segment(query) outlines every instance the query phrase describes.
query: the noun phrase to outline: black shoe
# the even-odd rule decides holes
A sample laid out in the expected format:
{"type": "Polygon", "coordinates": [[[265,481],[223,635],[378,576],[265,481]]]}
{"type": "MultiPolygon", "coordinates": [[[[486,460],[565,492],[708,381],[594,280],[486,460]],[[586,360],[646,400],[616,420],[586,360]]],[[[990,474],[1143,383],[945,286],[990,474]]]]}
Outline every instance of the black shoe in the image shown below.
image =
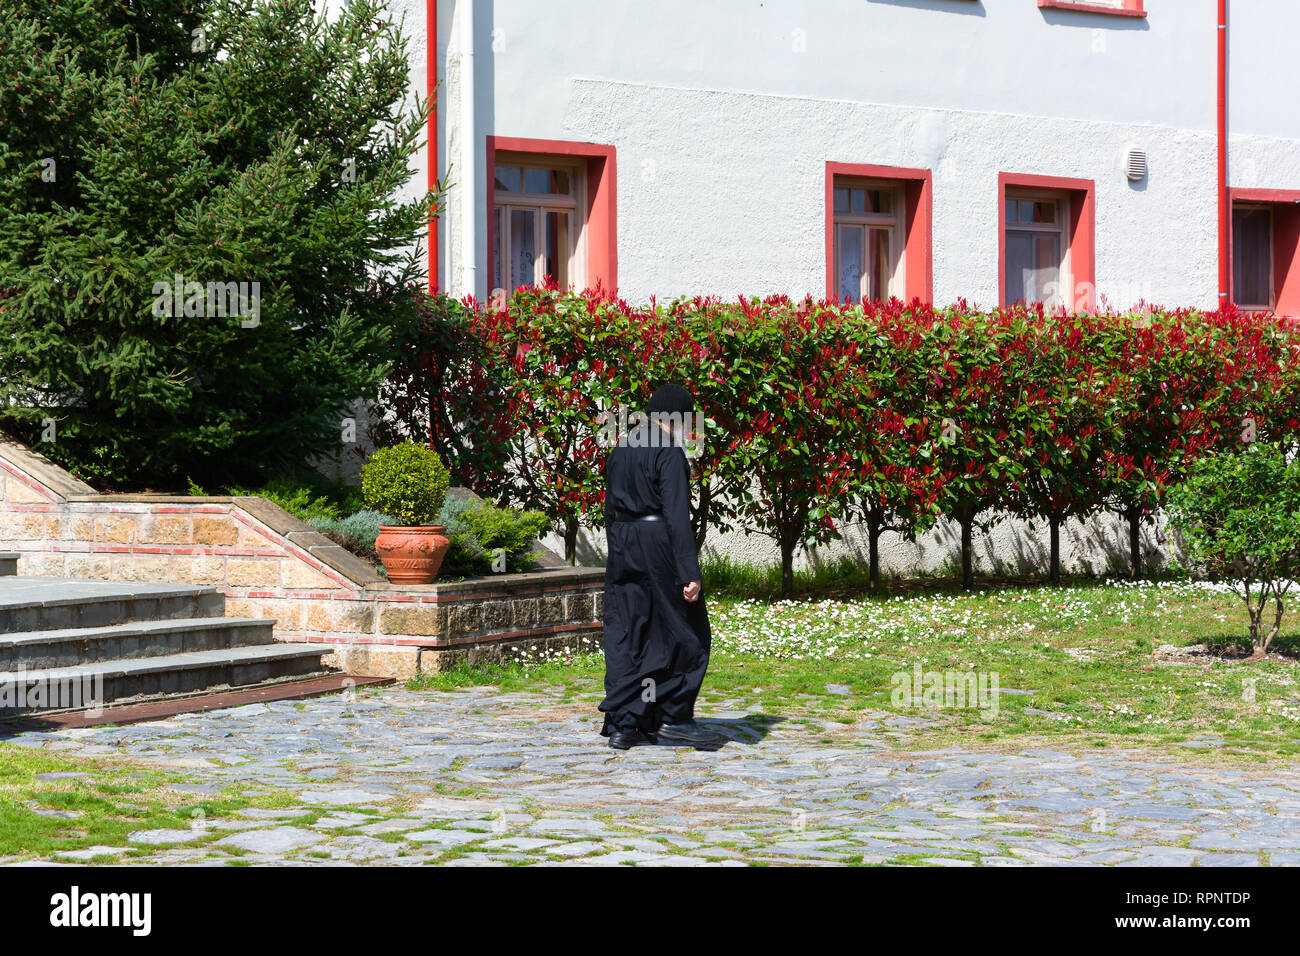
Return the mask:
{"type": "Polygon", "coordinates": [[[726,742],[727,738],[720,734],[703,728],[693,719],[679,722],[671,722],[664,720],[661,724],[658,735],[662,740],[670,742],[691,744],[697,746],[718,746],[726,742]]]}
{"type": "Polygon", "coordinates": [[[617,730],[611,733],[609,740],[610,747],[622,750],[627,750],[635,746],[651,744],[655,742],[653,738],[639,729],[632,729],[628,730],[617,730]]]}

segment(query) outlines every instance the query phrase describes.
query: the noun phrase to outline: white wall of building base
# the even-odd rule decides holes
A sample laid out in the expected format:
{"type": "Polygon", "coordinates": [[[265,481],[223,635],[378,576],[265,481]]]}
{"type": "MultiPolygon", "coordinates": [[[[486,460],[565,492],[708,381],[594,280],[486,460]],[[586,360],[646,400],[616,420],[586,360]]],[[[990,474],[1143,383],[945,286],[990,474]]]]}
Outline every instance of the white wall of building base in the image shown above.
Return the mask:
{"type": "MultiPolygon", "coordinates": [[[[1129,566],[1128,525],[1112,513],[1102,513],[1085,522],[1069,521],[1061,529],[1061,570],[1103,576],[1126,576],[1129,566]]],[[[1023,574],[1033,571],[1047,573],[1049,557],[1047,527],[1039,522],[1032,529],[1023,521],[1008,519],[997,523],[988,534],[974,533],[975,568],[977,574],[1023,574]]],[[[914,577],[919,575],[958,574],[960,566],[960,527],[944,520],[930,533],[909,544],[894,533],[885,533],[880,540],[881,573],[885,576],[914,577]]],[[[735,532],[724,535],[710,533],[703,550],[704,557],[728,556],[735,562],[764,567],[779,564],[780,552],[770,537],[735,532]]],[[[795,567],[802,569],[848,557],[867,565],[868,544],[864,526],[848,525],[841,540],[796,555],[795,567]]],[[[1163,515],[1154,527],[1144,523],[1141,538],[1144,568],[1167,567],[1172,552],[1163,515]]],[[[584,527],[580,534],[578,563],[595,566],[605,563],[605,531],[584,527]]],[[[558,554],[564,554],[563,538],[552,534],[542,542],[558,554]]]]}

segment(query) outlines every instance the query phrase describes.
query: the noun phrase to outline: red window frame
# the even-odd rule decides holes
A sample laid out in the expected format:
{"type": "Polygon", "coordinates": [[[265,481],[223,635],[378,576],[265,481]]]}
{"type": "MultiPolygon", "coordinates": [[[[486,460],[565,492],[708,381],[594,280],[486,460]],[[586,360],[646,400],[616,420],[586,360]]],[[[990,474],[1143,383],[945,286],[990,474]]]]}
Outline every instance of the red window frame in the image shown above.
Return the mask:
{"type": "Polygon", "coordinates": [[[908,302],[918,299],[925,304],[933,303],[932,228],[932,170],[925,169],[827,161],[825,177],[825,221],[826,297],[829,301],[837,296],[834,262],[834,190],[836,177],[893,181],[902,186],[903,205],[904,297],[908,302]]]}
{"type": "MultiPolygon", "coordinates": [[[[1273,250],[1272,281],[1275,313],[1284,316],[1300,316],[1300,190],[1258,189],[1229,188],[1228,193],[1229,209],[1238,203],[1270,206],[1273,214],[1273,250]]],[[[1228,302],[1232,301],[1233,254],[1232,232],[1229,228],[1227,240],[1229,247],[1229,291],[1228,302]]]]}
{"type": "Polygon", "coordinates": [[[485,261],[488,276],[493,276],[493,252],[495,245],[495,173],[497,152],[524,153],[580,159],[585,165],[587,189],[585,216],[586,226],[586,285],[590,290],[599,285],[605,292],[616,293],[618,288],[616,148],[612,145],[525,138],[488,136],[486,143],[486,183],[487,215],[485,261]]]}
{"type": "Polygon", "coordinates": [[[1067,307],[1073,310],[1091,310],[1096,308],[1095,235],[1095,180],[999,172],[998,184],[998,303],[1006,308],[1006,218],[1005,203],[1008,189],[1047,190],[1064,194],[1068,200],[1069,215],[1065,240],[1070,256],[1070,287],[1067,307]],[[1085,291],[1080,294],[1079,287],[1085,285],[1085,291]]]}
{"type": "Polygon", "coordinates": [[[1038,0],[1038,8],[1068,11],[1145,18],[1147,14],[1144,8],[1144,0],[1124,0],[1123,7],[1115,7],[1083,0],[1038,0]]]}

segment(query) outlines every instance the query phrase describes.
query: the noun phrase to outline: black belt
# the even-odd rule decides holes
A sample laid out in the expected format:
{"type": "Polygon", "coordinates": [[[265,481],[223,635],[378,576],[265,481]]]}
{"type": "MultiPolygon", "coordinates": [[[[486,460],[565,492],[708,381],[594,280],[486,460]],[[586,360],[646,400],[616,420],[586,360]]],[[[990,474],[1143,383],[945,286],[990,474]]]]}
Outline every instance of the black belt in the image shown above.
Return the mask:
{"type": "Polygon", "coordinates": [[[651,521],[649,522],[663,521],[664,519],[662,515],[658,513],[632,514],[625,512],[615,511],[612,520],[616,522],[651,521]]]}

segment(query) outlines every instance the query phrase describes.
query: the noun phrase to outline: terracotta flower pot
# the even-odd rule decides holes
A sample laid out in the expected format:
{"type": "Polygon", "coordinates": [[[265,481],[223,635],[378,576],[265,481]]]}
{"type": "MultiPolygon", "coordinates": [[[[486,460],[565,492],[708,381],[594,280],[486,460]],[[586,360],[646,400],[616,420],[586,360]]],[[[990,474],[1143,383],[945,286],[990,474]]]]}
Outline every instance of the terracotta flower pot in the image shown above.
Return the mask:
{"type": "Polygon", "coordinates": [[[443,526],[380,526],[375,546],[390,581],[396,584],[428,584],[434,580],[450,544],[443,526]]]}

